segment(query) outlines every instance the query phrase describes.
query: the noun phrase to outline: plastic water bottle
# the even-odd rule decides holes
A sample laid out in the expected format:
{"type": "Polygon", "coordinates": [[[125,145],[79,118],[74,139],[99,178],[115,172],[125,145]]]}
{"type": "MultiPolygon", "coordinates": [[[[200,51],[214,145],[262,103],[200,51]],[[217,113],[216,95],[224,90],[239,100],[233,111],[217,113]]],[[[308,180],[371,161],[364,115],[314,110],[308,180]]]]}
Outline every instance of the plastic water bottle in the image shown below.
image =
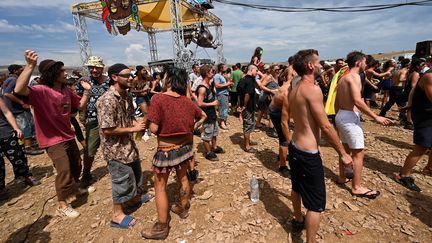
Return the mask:
{"type": "Polygon", "coordinates": [[[252,202],[254,203],[258,203],[259,201],[259,183],[256,177],[254,176],[252,176],[252,179],[250,181],[250,197],[252,202]]]}

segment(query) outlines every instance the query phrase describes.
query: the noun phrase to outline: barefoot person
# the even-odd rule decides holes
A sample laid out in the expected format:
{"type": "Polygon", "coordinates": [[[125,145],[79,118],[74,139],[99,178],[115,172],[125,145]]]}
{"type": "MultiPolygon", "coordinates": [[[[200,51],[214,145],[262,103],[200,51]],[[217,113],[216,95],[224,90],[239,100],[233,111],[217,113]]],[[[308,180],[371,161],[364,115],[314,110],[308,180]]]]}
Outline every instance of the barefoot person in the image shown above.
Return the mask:
{"type": "Polygon", "coordinates": [[[27,86],[31,75],[37,64],[38,55],[35,51],[27,50],[24,55],[27,63],[23,71],[17,80],[14,92],[20,95],[28,96],[28,104],[33,106],[34,112],[34,117],[37,139],[41,148],[45,148],[55,167],[57,172],[55,183],[56,192],[59,205],[57,211],[59,215],[74,218],[80,215],[77,211],[72,208],[69,203],[75,199],[75,196],[93,191],[93,187],[83,188],[78,188],[78,183],[81,170],[81,160],[79,150],[75,140],[75,133],[71,127],[70,118],[71,109],[78,109],[82,110],[87,104],[91,87],[89,83],[85,81],[81,81],[81,85],[85,90],[81,99],[70,90],[66,85],[67,74],[63,62],[46,59],[40,62],[38,69],[41,74],[41,85],[27,86]]]}
{"type": "MultiPolygon", "coordinates": [[[[315,242],[316,234],[319,228],[320,218],[320,213],[325,210],[326,198],[326,193],[324,181],[324,172],[320,153],[318,149],[320,138],[320,130],[324,133],[332,146],[337,152],[342,161],[347,164],[351,163],[352,159],[345,151],[341,143],[335,130],[328,120],[324,109],[322,92],[319,86],[315,84],[315,80],[320,74],[321,65],[317,50],[308,49],[300,51],[294,56],[293,65],[296,72],[301,76],[301,81],[289,92],[289,99],[284,101],[282,121],[289,121],[289,114],[293,119],[295,124],[294,131],[289,148],[289,162],[291,170],[292,190],[291,194],[294,212],[294,217],[292,224],[294,231],[301,231],[306,225],[307,242],[315,242]],[[307,211],[306,218],[302,217],[301,206],[302,201],[307,211]]],[[[289,131],[284,125],[284,132],[289,141],[289,131]]]]}
{"type": "Polygon", "coordinates": [[[108,163],[108,169],[111,176],[112,184],[113,215],[110,223],[112,227],[127,229],[134,226],[136,222],[135,218],[125,214],[125,211],[130,212],[135,210],[153,197],[148,194],[144,194],[142,188],[142,172],[138,149],[133,138],[133,133],[146,130],[144,121],[136,121],[134,117],[134,110],[132,102],[132,97],[128,90],[133,87],[133,76],[130,69],[123,64],[118,63],[109,67],[108,74],[112,86],[96,102],[98,126],[100,127],[101,147],[104,158],[108,163]]]}
{"type": "MultiPolygon", "coordinates": [[[[361,81],[359,73],[364,71],[366,67],[366,55],[360,52],[354,52],[348,53],[346,61],[349,67],[349,73],[342,77],[337,86],[337,94],[335,104],[336,115],[335,119],[340,138],[346,150],[352,154],[354,170],[354,177],[352,181],[352,187],[351,191],[353,195],[374,199],[380,194],[379,191],[375,191],[362,186],[361,183],[361,173],[363,168],[364,148],[364,135],[360,119],[360,111],[371,117],[377,122],[383,125],[388,125],[392,122],[389,119],[376,115],[367,105],[361,97],[361,81]]],[[[340,173],[338,183],[345,183],[347,179],[343,169],[342,161],[340,164],[340,173]]]]}
{"type": "Polygon", "coordinates": [[[151,132],[157,135],[158,145],[158,149],[154,156],[152,164],[152,169],[155,175],[154,180],[156,199],[156,206],[158,218],[157,222],[150,228],[144,229],[141,233],[144,238],[149,239],[164,239],[168,236],[170,227],[169,202],[166,188],[170,172],[175,171],[177,175],[177,181],[180,187],[179,202],[172,205],[171,210],[173,212],[183,219],[187,218],[190,206],[190,186],[186,174],[189,161],[194,157],[193,144],[193,132],[195,128],[203,123],[206,117],[205,113],[194,103],[186,96],[188,91],[187,78],[187,73],[184,69],[174,68],[168,68],[166,76],[166,81],[164,85],[167,89],[167,91],[154,96],[148,114],[148,121],[151,132]]]}

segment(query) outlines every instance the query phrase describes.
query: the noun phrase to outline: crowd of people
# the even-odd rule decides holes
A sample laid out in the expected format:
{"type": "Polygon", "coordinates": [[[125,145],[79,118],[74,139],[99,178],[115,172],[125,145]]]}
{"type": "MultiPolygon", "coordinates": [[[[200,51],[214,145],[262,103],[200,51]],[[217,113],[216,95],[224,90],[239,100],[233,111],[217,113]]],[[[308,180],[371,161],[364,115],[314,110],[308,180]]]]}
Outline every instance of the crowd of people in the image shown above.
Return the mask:
{"type": "MultiPolygon", "coordinates": [[[[2,83],[0,105],[0,146],[3,153],[12,164],[15,178],[30,186],[41,184],[31,173],[26,155],[36,155],[46,151],[57,172],[55,183],[59,215],[74,218],[80,215],[70,204],[76,197],[96,191],[91,169],[99,147],[106,161],[112,184],[113,212],[110,223],[112,227],[127,229],[134,226],[138,221],[130,214],[154,197],[158,216],[154,226],[142,230],[142,237],[150,239],[166,239],[170,229],[171,211],[183,219],[188,218],[190,207],[191,184],[197,180],[199,173],[195,165],[193,145],[195,135],[200,136],[205,151],[204,158],[210,161],[218,161],[218,154],[226,152],[218,143],[219,131],[233,129],[229,120],[238,117],[242,124],[244,153],[258,153],[259,149],[252,137],[257,128],[266,130],[268,136],[279,140],[278,172],[282,176],[291,178],[293,214],[292,229],[298,231],[306,229],[307,242],[314,242],[319,226],[321,212],[326,209],[326,195],[323,166],[319,147],[322,133],[339,156],[339,177],[336,184],[352,183],[351,194],[373,200],[381,193],[364,185],[361,180],[365,145],[362,113],[385,127],[398,122],[385,117],[394,104],[398,104],[401,129],[413,129],[414,146],[399,174],[395,176],[395,181],[414,191],[421,191],[410,175],[414,166],[432,145],[432,57],[390,60],[382,64],[371,56],[356,51],[349,53],[345,59],[337,59],[334,65],[321,61],[317,50],[309,49],[300,51],[288,59],[288,65],[266,64],[263,59],[263,48],[257,47],[248,65],[238,63],[230,67],[222,63],[215,66],[194,64],[190,73],[177,67],[167,66],[160,72],[139,65],[133,70],[125,64],[118,63],[110,66],[104,75],[105,65],[99,56],[90,56],[87,62],[89,77],[82,77],[78,71],[68,75],[63,62],[47,59],[39,63],[36,51],[27,50],[24,55],[26,66],[10,65],[8,78],[2,83]],[[145,134],[157,135],[157,149],[152,161],[155,195],[151,195],[143,187],[140,153],[136,143],[145,134]],[[179,201],[170,205],[166,189],[170,172],[176,172],[179,188],[179,201]],[[37,66],[41,77],[33,81],[29,79],[37,66]],[[134,101],[142,114],[142,118],[135,117],[134,101]],[[84,149],[83,164],[76,140],[84,149]],[[308,212],[303,216],[301,208],[302,202],[308,212]],[[371,108],[381,108],[378,116],[371,108]],[[381,97],[381,106],[377,103],[381,97]]],[[[0,201],[8,198],[5,184],[5,164],[2,156],[0,162],[0,201]]],[[[422,172],[432,174],[432,153],[429,153],[429,162],[422,172]]]]}

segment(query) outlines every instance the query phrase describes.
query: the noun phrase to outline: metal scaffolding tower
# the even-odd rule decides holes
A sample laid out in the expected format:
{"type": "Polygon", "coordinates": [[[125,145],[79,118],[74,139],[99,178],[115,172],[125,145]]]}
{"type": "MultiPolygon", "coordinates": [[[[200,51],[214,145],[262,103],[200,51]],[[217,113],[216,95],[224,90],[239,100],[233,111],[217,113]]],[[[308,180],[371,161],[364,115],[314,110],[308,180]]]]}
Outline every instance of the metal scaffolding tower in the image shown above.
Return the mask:
{"type": "Polygon", "coordinates": [[[91,56],[91,52],[89,40],[87,30],[87,25],[84,16],[76,12],[72,13],[77,38],[80,50],[80,58],[82,63],[85,64],[90,56],[91,56]]]}
{"type": "Polygon", "coordinates": [[[158,58],[157,44],[156,37],[156,33],[153,31],[150,30],[146,33],[148,33],[149,46],[150,54],[150,58],[152,62],[160,60],[158,58]]]}
{"type": "MultiPolygon", "coordinates": [[[[188,3],[187,0],[136,0],[136,5],[141,5],[163,1],[167,2],[168,1],[170,14],[171,28],[163,29],[142,27],[139,31],[147,32],[148,34],[150,57],[152,62],[159,60],[157,46],[156,33],[172,31],[173,53],[173,59],[176,65],[189,69],[193,63],[194,52],[186,47],[184,41],[182,19],[182,6],[187,8],[203,17],[205,26],[210,27],[215,27],[216,31],[215,38],[215,43],[217,46],[217,62],[225,62],[223,50],[222,27],[222,20],[212,13],[208,11],[204,11],[188,3]]],[[[89,38],[87,32],[86,17],[101,21],[102,19],[102,7],[100,1],[96,1],[92,2],[80,3],[71,6],[71,10],[73,17],[76,34],[80,50],[80,55],[82,63],[85,64],[91,53],[89,38]]]]}

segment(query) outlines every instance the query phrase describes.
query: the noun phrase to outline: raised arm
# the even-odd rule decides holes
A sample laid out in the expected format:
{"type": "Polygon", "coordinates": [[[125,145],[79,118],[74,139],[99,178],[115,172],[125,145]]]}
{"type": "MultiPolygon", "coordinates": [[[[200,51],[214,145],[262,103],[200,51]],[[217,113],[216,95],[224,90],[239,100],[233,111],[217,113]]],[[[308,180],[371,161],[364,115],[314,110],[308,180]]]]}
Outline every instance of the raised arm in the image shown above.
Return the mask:
{"type": "Polygon", "coordinates": [[[38,56],[36,52],[31,50],[26,50],[24,56],[27,63],[27,65],[25,66],[23,71],[19,77],[18,77],[14,91],[16,93],[24,96],[28,96],[30,92],[29,87],[28,89],[28,84],[32,73],[37,64],[37,62],[38,56]]]}

